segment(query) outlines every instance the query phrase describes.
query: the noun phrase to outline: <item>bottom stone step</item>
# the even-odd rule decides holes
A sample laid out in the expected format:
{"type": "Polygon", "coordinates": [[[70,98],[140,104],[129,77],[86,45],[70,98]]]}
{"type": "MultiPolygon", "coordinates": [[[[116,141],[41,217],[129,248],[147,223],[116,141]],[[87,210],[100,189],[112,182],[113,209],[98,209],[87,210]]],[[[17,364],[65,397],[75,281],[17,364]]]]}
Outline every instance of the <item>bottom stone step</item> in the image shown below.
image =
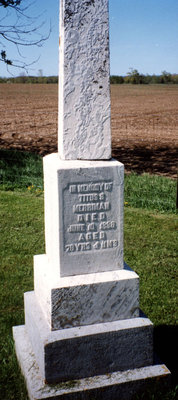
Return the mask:
{"type": "Polygon", "coordinates": [[[25,326],[18,326],[13,328],[13,334],[15,342],[16,352],[22,371],[26,381],[30,400],[96,400],[129,400],[134,399],[136,395],[150,389],[158,390],[159,387],[163,391],[170,383],[170,372],[165,365],[157,365],[130,370],[122,372],[116,372],[109,374],[67,382],[55,385],[46,385],[40,374],[31,345],[29,341],[25,326]]]}
{"type": "Polygon", "coordinates": [[[55,331],[51,331],[45,317],[40,308],[34,292],[27,292],[24,297],[25,303],[25,323],[30,341],[38,363],[42,378],[49,384],[54,384],[66,381],[80,379],[125,370],[145,367],[153,364],[153,325],[149,319],[145,317],[135,318],[85,326],[81,326],[55,331]]]}

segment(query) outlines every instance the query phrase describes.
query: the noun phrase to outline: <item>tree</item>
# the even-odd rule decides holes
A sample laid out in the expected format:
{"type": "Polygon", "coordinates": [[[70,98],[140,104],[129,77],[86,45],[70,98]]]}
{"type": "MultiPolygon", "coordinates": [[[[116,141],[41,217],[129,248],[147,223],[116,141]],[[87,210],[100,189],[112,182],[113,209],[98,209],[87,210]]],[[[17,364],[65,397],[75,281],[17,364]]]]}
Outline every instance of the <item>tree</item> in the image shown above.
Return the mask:
{"type": "Polygon", "coordinates": [[[137,69],[130,68],[130,70],[127,74],[126,80],[124,80],[128,83],[135,84],[140,84],[145,83],[145,79],[144,75],[140,74],[137,69]]]}
{"type": "Polygon", "coordinates": [[[110,83],[113,84],[123,84],[124,82],[124,78],[122,76],[112,75],[110,77],[110,83]]]}
{"type": "Polygon", "coordinates": [[[161,83],[170,83],[172,81],[172,77],[170,73],[164,70],[162,73],[161,78],[161,83]]]}
{"type": "Polygon", "coordinates": [[[0,0],[0,9],[2,8],[0,23],[0,44],[1,48],[0,53],[0,61],[6,64],[7,68],[10,66],[27,70],[27,68],[35,62],[34,59],[29,65],[24,61],[21,52],[21,47],[36,46],[41,47],[50,34],[50,28],[48,34],[44,36],[42,29],[45,23],[42,19],[42,15],[40,15],[33,17],[30,14],[30,8],[33,3],[30,3],[24,6],[25,0],[0,0]],[[17,54],[17,59],[12,59],[8,54],[7,56],[6,45],[11,42],[16,48],[17,54]]]}

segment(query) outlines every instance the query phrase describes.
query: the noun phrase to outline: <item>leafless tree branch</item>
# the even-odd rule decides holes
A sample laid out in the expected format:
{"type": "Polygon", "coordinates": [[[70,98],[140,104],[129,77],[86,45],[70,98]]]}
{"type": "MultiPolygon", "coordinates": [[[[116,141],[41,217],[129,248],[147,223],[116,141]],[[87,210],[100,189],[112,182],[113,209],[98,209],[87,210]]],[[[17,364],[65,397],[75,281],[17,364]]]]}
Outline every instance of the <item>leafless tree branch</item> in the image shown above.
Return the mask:
{"type": "Polygon", "coordinates": [[[37,15],[35,17],[30,15],[30,7],[36,2],[31,2],[23,7],[24,0],[0,0],[0,7],[4,8],[4,14],[0,20],[0,45],[2,49],[0,52],[0,61],[6,64],[7,67],[11,66],[12,67],[25,69],[36,62],[36,60],[28,64],[24,62],[21,58],[25,59],[24,58],[20,49],[20,48],[24,47],[33,46],[41,47],[45,41],[49,38],[51,31],[51,25],[46,35],[43,34],[43,28],[46,23],[43,19],[43,14],[37,15]],[[16,47],[19,58],[18,60],[14,60],[7,56],[6,49],[6,43],[8,46],[8,42],[14,44],[15,48],[16,47]],[[11,23],[8,23],[9,16],[10,18],[11,23]]]}

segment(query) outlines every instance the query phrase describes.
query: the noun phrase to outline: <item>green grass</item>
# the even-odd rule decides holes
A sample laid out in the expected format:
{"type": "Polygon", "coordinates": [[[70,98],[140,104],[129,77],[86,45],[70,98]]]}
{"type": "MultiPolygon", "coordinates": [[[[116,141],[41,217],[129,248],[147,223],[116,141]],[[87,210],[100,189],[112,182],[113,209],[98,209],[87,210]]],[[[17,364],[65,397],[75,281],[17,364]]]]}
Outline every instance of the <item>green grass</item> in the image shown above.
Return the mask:
{"type": "MultiPolygon", "coordinates": [[[[0,193],[0,210],[1,262],[0,277],[1,281],[0,292],[1,301],[0,318],[0,391],[2,400],[24,400],[28,399],[24,382],[17,363],[12,338],[12,326],[24,324],[24,315],[23,292],[33,290],[33,255],[44,253],[43,193],[41,184],[42,180],[41,166],[39,166],[38,173],[32,173],[35,158],[41,164],[41,159],[28,155],[26,160],[20,162],[21,174],[17,174],[20,179],[13,183],[12,174],[3,172],[4,180],[0,193]],[[28,164],[32,163],[28,174],[23,171],[23,166],[28,164]],[[21,176],[29,177],[22,181],[21,176]],[[11,190],[7,190],[11,183],[11,190]]],[[[160,212],[155,202],[152,209],[137,208],[139,203],[132,207],[131,205],[134,199],[129,198],[125,208],[125,260],[140,276],[140,305],[145,314],[151,319],[155,326],[154,340],[156,349],[163,362],[170,368],[173,376],[174,388],[168,393],[139,397],[148,400],[170,400],[178,398],[178,392],[175,388],[176,382],[176,357],[175,350],[177,343],[177,308],[176,297],[177,293],[176,276],[176,252],[177,244],[176,229],[178,217],[171,212],[172,206],[167,206],[167,212],[160,207],[160,212]]],[[[156,192],[155,197],[161,197],[160,191],[155,188],[160,177],[153,178],[146,175],[147,182],[155,178],[153,185],[156,192]]],[[[132,186],[132,176],[127,176],[126,181],[126,195],[132,192],[129,186],[129,179],[132,186]]],[[[175,189],[175,182],[171,180],[171,184],[175,189]]],[[[171,203],[165,197],[165,204],[171,203]]],[[[18,169],[14,166],[15,175],[18,169]]],[[[170,189],[166,192],[169,196],[170,189]]],[[[141,187],[141,177],[139,177],[141,187]]],[[[161,205],[161,201],[156,203],[161,205]]]]}
{"type": "Polygon", "coordinates": [[[125,202],[132,207],[141,208],[149,210],[153,210],[158,211],[162,213],[176,213],[176,195],[177,185],[176,180],[170,179],[170,178],[153,175],[146,174],[146,173],[139,175],[135,173],[130,174],[125,176],[125,202]]]}
{"type": "Polygon", "coordinates": [[[18,189],[23,190],[33,185],[36,188],[43,190],[43,181],[42,158],[38,155],[33,153],[17,151],[15,150],[10,151],[4,150],[0,150],[0,181],[1,189],[6,190],[13,190],[18,189]]]}
{"type": "Polygon", "coordinates": [[[177,306],[176,290],[177,286],[176,278],[177,266],[176,259],[177,253],[176,228],[178,228],[178,219],[173,215],[163,215],[151,213],[147,211],[132,208],[125,210],[125,261],[138,273],[141,278],[140,295],[140,305],[144,312],[149,315],[153,323],[165,324],[174,325],[178,323],[176,306],[177,306]]]}
{"type": "Polygon", "coordinates": [[[20,399],[27,399],[25,386],[18,367],[13,346],[12,333],[12,326],[20,325],[24,323],[24,316],[23,293],[33,289],[32,265],[33,259],[33,254],[44,253],[43,220],[43,198],[30,193],[7,192],[2,191],[0,194],[0,217],[1,223],[0,227],[1,245],[1,252],[2,260],[0,274],[1,285],[0,290],[1,305],[0,314],[0,359],[0,377],[1,397],[3,400],[20,399]]]}

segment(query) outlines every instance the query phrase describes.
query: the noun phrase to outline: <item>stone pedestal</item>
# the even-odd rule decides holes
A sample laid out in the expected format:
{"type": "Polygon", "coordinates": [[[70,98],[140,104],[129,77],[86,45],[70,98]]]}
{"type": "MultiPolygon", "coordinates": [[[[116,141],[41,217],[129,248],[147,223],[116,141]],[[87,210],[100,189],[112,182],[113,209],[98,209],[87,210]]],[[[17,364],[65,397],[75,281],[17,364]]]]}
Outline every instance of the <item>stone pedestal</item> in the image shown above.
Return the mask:
{"type": "Polygon", "coordinates": [[[106,161],[77,161],[60,160],[59,154],[53,154],[48,156],[44,157],[44,178],[45,200],[45,230],[46,252],[51,268],[56,277],[90,273],[121,269],[123,268],[123,198],[124,168],[122,164],[114,160],[106,161]]]}
{"type": "Polygon", "coordinates": [[[34,257],[34,292],[25,293],[25,326],[15,327],[13,331],[18,359],[27,382],[30,400],[49,399],[114,399],[130,399],[136,390],[143,390],[145,382],[155,381],[159,377],[160,382],[168,383],[170,373],[165,366],[155,366],[153,358],[153,327],[151,321],[139,312],[139,277],[123,261],[123,165],[114,160],[93,162],[87,161],[61,161],[56,153],[44,158],[46,254],[34,257]]]}

